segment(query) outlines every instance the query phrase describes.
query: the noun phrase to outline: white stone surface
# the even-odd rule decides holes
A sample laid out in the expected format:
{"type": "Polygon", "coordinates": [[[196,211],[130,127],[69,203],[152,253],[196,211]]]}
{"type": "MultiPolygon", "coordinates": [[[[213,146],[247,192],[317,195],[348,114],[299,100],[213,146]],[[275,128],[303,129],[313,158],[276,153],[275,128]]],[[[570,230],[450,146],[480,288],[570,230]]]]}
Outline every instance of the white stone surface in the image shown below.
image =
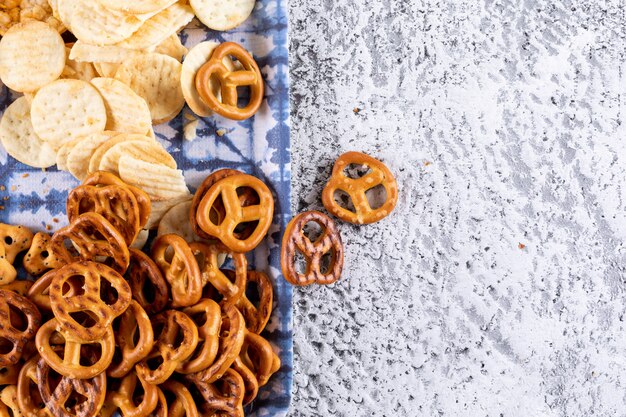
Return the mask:
{"type": "Polygon", "coordinates": [[[344,278],[334,286],[294,290],[294,384],[291,416],[626,416],[625,247],[626,228],[625,93],[626,10],[623,1],[405,0],[290,0],[294,210],[321,209],[320,194],[335,158],[344,151],[361,150],[384,160],[397,175],[400,188],[399,204],[392,216],[372,226],[340,225],[347,249],[344,278]]]}

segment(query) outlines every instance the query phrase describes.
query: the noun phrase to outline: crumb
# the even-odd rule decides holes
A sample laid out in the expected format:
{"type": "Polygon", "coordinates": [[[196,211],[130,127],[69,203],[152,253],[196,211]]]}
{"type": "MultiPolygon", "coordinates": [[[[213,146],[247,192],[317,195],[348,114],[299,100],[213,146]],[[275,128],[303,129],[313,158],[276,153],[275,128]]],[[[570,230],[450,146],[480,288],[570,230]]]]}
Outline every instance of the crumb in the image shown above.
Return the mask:
{"type": "Polygon", "coordinates": [[[188,141],[193,141],[197,136],[197,130],[199,122],[200,121],[196,119],[196,120],[190,122],[185,125],[183,131],[184,135],[184,139],[188,141]]]}
{"type": "Polygon", "coordinates": [[[9,200],[10,197],[8,196],[4,196],[3,199],[3,200],[7,201],[5,200],[9,200]]]}
{"type": "Polygon", "coordinates": [[[216,134],[221,137],[225,135],[227,133],[226,129],[222,128],[221,128],[216,131],[216,134]]]}
{"type": "Polygon", "coordinates": [[[425,161],[424,164],[424,166],[430,166],[432,163],[429,161],[425,161]]]}
{"type": "Polygon", "coordinates": [[[42,172],[47,172],[47,169],[45,168],[41,168],[42,172]]]}
{"type": "Polygon", "coordinates": [[[26,178],[29,177],[29,173],[24,173],[23,175],[22,173],[22,178],[26,178]]]}
{"type": "Polygon", "coordinates": [[[46,230],[50,231],[51,229],[52,231],[52,226],[48,224],[45,226],[46,230]]]}
{"type": "Polygon", "coordinates": [[[522,243],[519,243],[518,246],[518,248],[523,250],[524,248],[525,250],[526,245],[522,243]]]}
{"type": "Polygon", "coordinates": [[[7,188],[3,185],[0,186],[0,191],[5,191],[6,189],[7,188]]]}
{"type": "Polygon", "coordinates": [[[191,114],[189,113],[184,113],[184,118],[189,121],[193,121],[197,119],[191,114]]]}
{"type": "Polygon", "coordinates": [[[6,208],[2,205],[0,205],[0,210],[4,210],[6,208]]]}
{"type": "Polygon", "coordinates": [[[59,223],[59,219],[58,218],[54,218],[52,219],[54,223],[59,223]]]}
{"type": "Polygon", "coordinates": [[[11,187],[11,190],[12,192],[16,191],[17,187],[15,185],[11,187]]]}
{"type": "Polygon", "coordinates": [[[362,110],[358,107],[355,107],[353,110],[354,114],[360,114],[358,113],[362,110]]]}

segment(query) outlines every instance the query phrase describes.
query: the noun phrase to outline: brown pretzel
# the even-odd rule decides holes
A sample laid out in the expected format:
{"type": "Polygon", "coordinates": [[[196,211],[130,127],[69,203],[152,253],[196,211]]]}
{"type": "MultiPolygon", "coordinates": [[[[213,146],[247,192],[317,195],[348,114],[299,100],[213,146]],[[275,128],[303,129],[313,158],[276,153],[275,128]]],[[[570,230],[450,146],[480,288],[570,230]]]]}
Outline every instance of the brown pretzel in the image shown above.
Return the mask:
{"type": "Polygon", "coordinates": [[[132,300],[127,310],[118,318],[119,324],[115,338],[119,351],[121,357],[119,362],[112,363],[107,372],[110,377],[121,378],[130,372],[136,363],[148,356],[152,349],[154,344],[154,336],[151,322],[149,316],[141,306],[134,300],[132,300]]]}
{"type": "Polygon", "coordinates": [[[258,381],[254,373],[244,364],[240,356],[233,362],[232,369],[236,371],[242,378],[244,383],[245,391],[243,402],[244,406],[249,404],[255,399],[258,394],[259,386],[258,381]]]}
{"type": "Polygon", "coordinates": [[[262,240],[266,234],[272,222],[274,209],[274,202],[271,192],[263,182],[252,176],[244,174],[237,174],[219,180],[209,189],[202,199],[198,208],[197,215],[198,224],[203,231],[209,235],[219,238],[222,243],[234,252],[248,252],[255,248],[262,240]],[[243,187],[249,187],[259,196],[259,203],[254,205],[242,206],[237,190],[243,187]],[[211,209],[220,195],[223,201],[225,213],[224,217],[219,224],[214,223],[211,217],[211,209]],[[244,239],[240,239],[235,235],[237,226],[242,223],[257,222],[258,223],[250,235],[244,239]]]}
{"type": "Polygon", "coordinates": [[[92,417],[97,415],[102,407],[106,394],[106,385],[107,381],[104,373],[89,379],[75,379],[70,377],[62,376],[54,389],[52,387],[51,368],[43,358],[37,363],[37,379],[39,382],[39,388],[42,399],[50,413],[55,416],[82,417],[92,417]],[[84,397],[84,401],[70,408],[67,403],[75,394],[84,397]]]}
{"type": "Polygon", "coordinates": [[[40,359],[40,356],[35,356],[25,363],[20,372],[17,384],[17,401],[20,409],[25,416],[32,417],[53,417],[51,413],[46,409],[39,391],[39,382],[37,378],[37,364],[40,359]]]}
{"type": "Polygon", "coordinates": [[[173,395],[173,398],[168,402],[169,406],[168,411],[168,417],[199,417],[199,415],[196,404],[190,392],[184,384],[170,379],[159,386],[165,393],[169,393],[173,395]]]}
{"type": "Polygon", "coordinates": [[[119,231],[128,246],[132,244],[140,230],[140,210],[136,199],[134,195],[127,187],[118,185],[97,186],[87,185],[82,185],[72,190],[69,194],[67,201],[67,212],[68,218],[71,223],[82,214],[88,212],[94,212],[100,214],[111,223],[113,227],[119,231]]]}
{"type": "Polygon", "coordinates": [[[334,165],[331,177],[322,193],[322,200],[326,209],[335,216],[347,222],[355,224],[367,224],[376,222],[384,218],[392,212],[396,204],[398,196],[397,184],[395,178],[389,169],[380,161],[365,154],[357,152],[347,152],[339,157],[334,165]],[[380,185],[385,188],[387,196],[386,200],[380,208],[372,209],[365,192],[380,185]],[[344,173],[344,169],[351,164],[356,164],[368,167],[372,171],[358,179],[349,178],[344,173]],[[355,211],[353,212],[339,205],[335,200],[334,193],[339,190],[347,193],[351,198],[355,211]]]}
{"type": "Polygon", "coordinates": [[[80,379],[89,379],[103,373],[110,364],[112,360],[115,348],[115,342],[113,330],[110,326],[99,340],[86,344],[76,338],[71,334],[61,333],[61,327],[57,319],[53,318],[42,326],[37,333],[35,340],[38,352],[48,365],[52,367],[55,371],[64,376],[69,378],[80,379]],[[60,353],[52,347],[52,341],[61,337],[64,341],[61,358],[60,353]],[[81,364],[81,358],[85,355],[85,351],[90,354],[91,363],[88,365],[81,364]],[[91,345],[99,345],[99,356],[91,353],[88,348],[91,345]]]}
{"type": "Polygon", "coordinates": [[[34,235],[31,247],[25,255],[23,261],[24,269],[30,274],[34,276],[40,275],[48,270],[58,268],[64,265],[64,261],[60,258],[56,257],[52,251],[51,236],[45,233],[39,232],[34,235]]]}
{"type": "Polygon", "coordinates": [[[8,410],[4,416],[2,416],[2,411],[0,408],[0,416],[4,417],[19,417],[23,416],[18,403],[17,387],[14,385],[9,385],[4,388],[0,394],[0,404],[4,404],[7,409],[11,411],[9,414],[8,410]]]}
{"type": "Polygon", "coordinates": [[[99,186],[116,185],[125,187],[133,193],[138,204],[139,212],[139,226],[142,230],[147,223],[151,212],[151,201],[149,195],[142,190],[138,188],[125,183],[118,177],[112,173],[101,171],[97,171],[84,180],[83,185],[99,186]]]}
{"type": "Polygon", "coordinates": [[[202,293],[202,281],[199,266],[188,244],[180,236],[172,234],[160,235],[154,242],[152,249],[152,257],[155,262],[163,274],[166,280],[170,285],[172,301],[172,307],[184,307],[194,305],[200,300],[202,293]]]}
{"type": "Polygon", "coordinates": [[[273,350],[269,342],[261,336],[250,332],[246,332],[244,343],[240,354],[241,364],[245,366],[253,372],[257,380],[260,387],[264,386],[272,375],[279,370],[281,364],[280,359],[273,350]]]}
{"type": "Polygon", "coordinates": [[[271,280],[265,273],[258,271],[247,271],[247,285],[256,284],[259,296],[258,306],[255,306],[253,302],[246,296],[245,290],[242,295],[237,301],[236,306],[242,314],[245,320],[248,331],[258,334],[262,332],[270,318],[272,312],[273,300],[273,288],[271,280]]]}
{"type": "Polygon", "coordinates": [[[244,417],[243,405],[243,401],[245,393],[245,387],[243,379],[237,372],[232,369],[228,369],[220,379],[216,381],[210,382],[194,379],[189,380],[194,383],[206,403],[201,408],[209,415],[215,415],[233,417],[244,417]]]}
{"type": "MultiPolygon", "coordinates": [[[[36,281],[35,281],[28,291],[27,296],[40,310],[51,311],[52,307],[50,301],[49,291],[52,280],[57,273],[57,270],[50,270],[36,281]]],[[[75,277],[67,281],[68,286],[67,291],[63,294],[66,296],[72,296],[80,292],[82,287],[82,282],[75,277]]]]}
{"type": "Polygon", "coordinates": [[[52,310],[62,330],[78,340],[84,342],[89,342],[97,340],[110,331],[113,320],[127,309],[131,301],[131,288],[121,275],[105,265],[92,262],[75,262],[55,271],[52,280],[49,291],[52,310]],[[70,286],[66,285],[70,279],[84,277],[83,294],[67,295],[64,290],[70,286]],[[77,312],[83,312],[88,314],[96,321],[90,327],[86,327],[77,322],[70,314],[77,312]],[[117,291],[117,299],[112,304],[102,299],[101,290],[106,283],[117,291]]]}
{"type": "Polygon", "coordinates": [[[149,356],[137,364],[136,369],[137,374],[149,383],[158,384],[165,382],[182,362],[192,355],[198,344],[198,330],[194,322],[185,314],[181,312],[173,310],[169,310],[156,316],[153,320],[153,325],[162,328],[152,351],[149,356]],[[151,359],[159,359],[161,362],[156,369],[151,369],[151,359]],[[179,338],[179,332],[182,332],[182,339],[179,338]]]}
{"type": "Polygon", "coordinates": [[[0,245],[4,247],[4,257],[8,262],[12,264],[19,253],[28,249],[29,249],[32,243],[33,233],[28,229],[22,226],[16,226],[0,223],[0,245]]]}
{"type": "Polygon", "coordinates": [[[130,248],[130,263],[125,275],[129,282],[132,290],[133,298],[138,301],[141,306],[149,314],[160,312],[165,307],[169,300],[169,290],[166,282],[158,267],[150,257],[138,249],[130,248]]]}
{"type": "Polygon", "coordinates": [[[219,345],[219,333],[222,321],[221,314],[221,310],[218,304],[212,300],[208,299],[204,299],[194,306],[188,307],[182,310],[186,315],[192,319],[198,328],[199,342],[198,346],[200,349],[195,351],[192,355],[178,366],[176,371],[183,374],[195,373],[203,370],[209,367],[214,361],[218,351],[219,345]]]}
{"type": "Polygon", "coordinates": [[[245,337],[245,323],[242,315],[234,306],[226,305],[222,307],[222,323],[220,331],[220,339],[219,343],[218,354],[213,364],[208,368],[204,370],[190,375],[191,379],[209,382],[213,382],[220,378],[232,364],[240,353],[245,337]]]}
{"type": "Polygon", "coordinates": [[[2,366],[0,368],[0,385],[13,385],[17,383],[20,370],[22,367],[22,363],[21,361],[14,365],[2,366]]]}
{"type": "Polygon", "coordinates": [[[321,212],[309,211],[298,214],[288,223],[283,237],[281,251],[281,265],[283,274],[286,280],[294,285],[305,286],[313,283],[322,284],[331,284],[338,280],[342,271],[344,255],[341,237],[333,220],[321,212]],[[323,229],[320,237],[313,242],[305,235],[303,229],[308,222],[315,222],[323,229]],[[306,268],[304,273],[299,273],[296,269],[295,256],[298,250],[306,259],[306,268]],[[326,272],[322,272],[322,257],[327,254],[331,254],[331,261],[326,272]]]}
{"type": "Polygon", "coordinates": [[[114,391],[109,391],[106,397],[104,415],[119,408],[122,416],[127,417],[145,417],[150,415],[157,407],[159,400],[158,390],[157,386],[148,383],[134,372],[131,372],[122,380],[118,389],[114,391]],[[138,381],[141,385],[143,392],[142,397],[136,398],[135,392],[138,381]]]}
{"type": "Polygon", "coordinates": [[[225,42],[215,48],[208,62],[203,65],[196,74],[195,85],[200,97],[211,110],[227,118],[235,120],[244,120],[253,116],[258,110],[262,102],[264,93],[264,81],[258,66],[252,55],[241,46],[232,42],[225,42]],[[248,104],[243,108],[238,107],[238,96],[237,87],[250,86],[250,98],[248,104]],[[232,71],[223,63],[224,57],[234,56],[244,69],[232,71]],[[221,102],[211,87],[210,81],[214,76],[218,78],[220,84],[221,102]]]}
{"type": "Polygon", "coordinates": [[[16,280],[9,284],[4,285],[0,286],[0,290],[5,290],[12,291],[22,296],[27,297],[28,291],[32,287],[33,283],[32,281],[22,280],[16,280]]]}
{"type": "Polygon", "coordinates": [[[117,272],[124,273],[129,263],[129,252],[125,241],[121,234],[113,227],[109,221],[99,214],[90,211],[79,216],[68,226],[57,231],[52,238],[52,253],[68,264],[77,260],[90,261],[96,261],[104,257],[117,272]],[[65,239],[70,240],[76,247],[79,252],[77,256],[73,255],[65,245],[65,239]]]}
{"type": "Polygon", "coordinates": [[[6,285],[11,283],[15,281],[17,277],[17,271],[13,265],[6,258],[6,254],[4,245],[0,243],[0,285],[6,285]]]}
{"type": "Polygon", "coordinates": [[[230,250],[220,243],[208,244],[198,242],[194,242],[189,245],[198,262],[201,272],[203,286],[208,282],[220,293],[223,298],[222,302],[232,304],[237,302],[245,291],[247,271],[247,261],[244,253],[237,253],[230,250]],[[219,259],[222,254],[230,255],[235,265],[235,271],[221,270],[219,259]],[[232,275],[227,273],[232,271],[232,275]]]}
{"type": "Polygon", "coordinates": [[[4,367],[17,364],[22,356],[24,347],[35,335],[41,323],[41,314],[35,305],[28,299],[12,291],[0,290],[0,325],[0,339],[3,343],[2,350],[0,354],[0,366],[4,367]],[[26,323],[18,323],[20,316],[16,313],[19,312],[26,318],[26,323]],[[17,323],[20,327],[14,327],[17,323]]]}

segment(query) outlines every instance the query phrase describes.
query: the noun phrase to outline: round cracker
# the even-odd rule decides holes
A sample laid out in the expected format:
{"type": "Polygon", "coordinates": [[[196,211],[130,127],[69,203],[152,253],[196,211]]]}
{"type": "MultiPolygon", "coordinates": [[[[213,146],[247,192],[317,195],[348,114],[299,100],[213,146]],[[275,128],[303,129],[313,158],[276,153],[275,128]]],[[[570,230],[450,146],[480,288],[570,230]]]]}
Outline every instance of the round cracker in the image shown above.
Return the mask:
{"type": "Polygon", "coordinates": [[[40,89],[33,99],[31,112],[32,122],[36,133],[44,140],[48,142],[53,149],[58,149],[65,143],[75,138],[82,137],[95,133],[103,132],[106,125],[106,109],[102,98],[97,89],[86,81],[66,79],[56,81],[40,89]]]}
{"type": "Polygon", "coordinates": [[[65,68],[62,74],[61,73],[61,78],[68,79],[77,79],[85,81],[89,81],[98,76],[92,63],[88,62],[79,62],[74,60],[69,57],[71,49],[66,47],[67,59],[65,68]]]}
{"type": "Polygon", "coordinates": [[[89,44],[98,45],[111,45],[120,42],[129,37],[142,26],[143,21],[135,16],[106,8],[98,1],[91,0],[79,2],[77,7],[74,9],[70,18],[72,33],[80,40],[89,44]]]}
{"type": "Polygon", "coordinates": [[[130,248],[134,248],[140,250],[145,246],[149,237],[149,230],[143,229],[141,230],[140,230],[137,236],[133,242],[130,246],[130,248]]]}
{"type": "Polygon", "coordinates": [[[79,7],[82,0],[56,0],[56,4],[52,6],[58,16],[58,18],[63,24],[67,29],[72,30],[71,23],[71,18],[75,10],[79,7]]]}
{"type": "Polygon", "coordinates": [[[103,98],[107,113],[107,120],[106,129],[109,130],[127,133],[139,133],[144,134],[149,130],[152,125],[152,121],[149,107],[144,99],[135,93],[132,89],[122,82],[112,78],[95,78],[91,82],[98,90],[103,98]]]}
{"type": "Polygon", "coordinates": [[[31,21],[13,26],[0,40],[0,78],[4,84],[15,91],[24,92],[32,92],[59,78],[65,67],[66,57],[65,45],[59,33],[46,23],[31,21]]]}
{"type": "Polygon", "coordinates": [[[199,20],[212,30],[225,31],[235,28],[245,21],[251,14],[255,6],[256,0],[190,0],[190,4],[199,20]]]}
{"type": "Polygon", "coordinates": [[[171,208],[180,203],[186,201],[190,201],[194,197],[190,194],[184,194],[178,197],[164,200],[151,200],[151,210],[149,219],[145,227],[147,229],[152,229],[157,228],[162,218],[171,208]]]}
{"type": "Polygon", "coordinates": [[[79,137],[81,138],[75,138],[69,141],[64,143],[59,149],[56,156],[56,161],[57,169],[67,171],[67,158],[69,154],[76,145],[85,138],[79,137]]]}
{"type": "Polygon", "coordinates": [[[123,155],[119,160],[118,166],[120,177],[126,183],[137,187],[143,190],[150,196],[152,200],[161,200],[177,198],[189,194],[182,171],[164,166],[140,160],[128,155],[123,155]]]}
{"type": "Polygon", "coordinates": [[[153,123],[158,124],[171,120],[180,112],[185,103],[180,82],[182,66],[176,59],[166,55],[152,53],[127,59],[121,64],[116,73],[115,78],[125,83],[137,94],[145,99],[150,109],[153,123]]]}
{"type": "Polygon", "coordinates": [[[181,86],[184,98],[187,104],[192,111],[199,116],[203,117],[207,117],[213,114],[212,110],[202,101],[195,86],[195,78],[198,71],[210,58],[214,49],[220,44],[212,41],[206,41],[198,44],[189,51],[184,60],[182,65],[181,80],[181,86]]]}
{"type": "Polygon", "coordinates": [[[56,155],[53,149],[45,142],[38,137],[33,128],[30,115],[30,105],[28,101],[25,97],[20,97],[11,104],[5,111],[0,123],[0,140],[8,154],[17,160],[27,165],[39,168],[45,168],[54,165],[56,159],[56,155]]]}
{"type": "Polygon", "coordinates": [[[109,149],[119,143],[126,141],[138,140],[143,141],[155,141],[150,137],[138,134],[120,134],[111,138],[99,146],[93,153],[89,161],[88,168],[88,173],[93,173],[99,170],[100,164],[103,157],[109,149]]]}
{"type": "Polygon", "coordinates": [[[157,236],[172,233],[176,234],[184,238],[186,242],[201,241],[205,241],[196,235],[191,226],[189,215],[192,203],[192,201],[188,200],[178,204],[169,209],[161,219],[158,226],[157,236]]]}
{"type": "Polygon", "coordinates": [[[106,151],[102,157],[99,166],[99,171],[105,171],[117,174],[119,173],[118,167],[120,158],[125,154],[139,160],[165,166],[174,169],[177,167],[176,161],[159,143],[154,141],[148,142],[145,140],[132,140],[130,141],[124,141],[116,144],[106,151]]]}
{"type": "Polygon", "coordinates": [[[174,33],[166,39],[160,44],[156,46],[154,52],[170,56],[176,59],[177,61],[182,62],[183,56],[188,53],[187,49],[182,43],[180,38],[178,34],[174,33]]]}
{"type": "Polygon", "coordinates": [[[99,0],[103,5],[109,9],[132,14],[140,14],[157,12],[169,6],[173,2],[170,0],[139,0],[131,1],[109,0],[99,0]]]}
{"type": "Polygon", "coordinates": [[[117,136],[119,132],[104,131],[106,132],[93,134],[83,138],[78,146],[74,146],[69,153],[66,160],[67,170],[80,181],[82,181],[87,177],[89,170],[89,163],[92,156],[98,147],[113,137],[117,136]]]}

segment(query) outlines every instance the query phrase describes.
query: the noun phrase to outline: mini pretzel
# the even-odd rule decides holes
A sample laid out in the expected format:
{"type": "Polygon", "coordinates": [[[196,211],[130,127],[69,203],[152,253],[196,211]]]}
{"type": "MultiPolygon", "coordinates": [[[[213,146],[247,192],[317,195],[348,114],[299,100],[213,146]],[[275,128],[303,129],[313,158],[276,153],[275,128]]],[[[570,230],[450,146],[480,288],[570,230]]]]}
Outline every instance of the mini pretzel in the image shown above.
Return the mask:
{"type": "Polygon", "coordinates": [[[37,378],[37,366],[40,356],[36,356],[25,363],[19,374],[17,385],[17,401],[20,409],[25,416],[32,417],[53,417],[51,413],[45,407],[38,388],[40,384],[37,378]]]}
{"type": "MultiPolygon", "coordinates": [[[[112,377],[119,378],[123,377],[131,371],[136,363],[148,356],[152,349],[154,344],[154,336],[151,322],[149,317],[143,308],[134,300],[132,300],[127,310],[119,317],[120,323],[115,338],[121,357],[120,363],[111,364],[107,371],[108,375],[112,377]]],[[[156,403],[156,393],[155,395],[155,405],[156,403]]]]}
{"type": "Polygon", "coordinates": [[[119,409],[123,417],[146,417],[156,409],[159,401],[158,389],[156,385],[149,384],[134,372],[131,372],[122,380],[119,388],[115,391],[111,391],[107,394],[105,402],[105,408],[107,408],[107,412],[115,409],[119,409]],[[135,391],[138,381],[143,389],[143,396],[140,398],[135,398],[135,391]]]}
{"type": "Polygon", "coordinates": [[[84,180],[83,185],[92,186],[99,186],[116,185],[125,187],[133,193],[138,204],[139,212],[139,226],[142,230],[147,223],[151,212],[151,201],[149,195],[145,192],[138,188],[125,183],[118,177],[112,173],[101,171],[97,171],[84,180]]]}
{"type": "Polygon", "coordinates": [[[195,85],[200,97],[208,107],[216,113],[233,120],[244,120],[253,116],[258,110],[262,102],[264,93],[264,82],[258,66],[253,57],[241,46],[232,42],[225,42],[215,48],[208,62],[203,65],[196,74],[195,85]],[[237,87],[249,86],[251,91],[248,104],[243,108],[238,107],[238,96],[237,87]],[[224,58],[230,56],[235,57],[243,67],[244,70],[230,71],[223,62],[224,58]],[[210,79],[218,77],[221,89],[221,102],[211,87],[210,79]]]}
{"type": "Polygon", "coordinates": [[[219,344],[219,333],[222,321],[221,314],[221,310],[218,304],[212,300],[208,299],[204,299],[194,306],[188,307],[182,310],[185,314],[193,320],[197,326],[198,330],[200,350],[196,350],[192,355],[178,366],[176,371],[183,374],[195,373],[206,369],[213,363],[218,352],[219,344]],[[203,320],[203,323],[198,323],[199,320],[203,320]]]}
{"type": "Polygon", "coordinates": [[[68,218],[71,223],[82,214],[88,212],[94,212],[99,214],[109,221],[114,228],[118,230],[125,240],[126,243],[129,247],[135,239],[140,230],[140,210],[136,199],[134,195],[127,187],[118,185],[97,186],[87,185],[82,185],[72,190],[69,194],[67,201],[67,212],[68,218]]]}
{"type": "Polygon", "coordinates": [[[173,234],[167,234],[159,236],[154,242],[152,249],[152,258],[163,274],[166,280],[170,285],[172,301],[172,307],[184,307],[194,305],[200,300],[202,293],[202,281],[199,266],[188,244],[180,236],[173,234]],[[172,249],[173,253],[172,257],[168,257],[168,249],[172,249]]]}
{"type": "Polygon", "coordinates": [[[255,399],[258,394],[259,386],[258,381],[254,373],[244,364],[240,356],[233,362],[232,369],[234,370],[241,376],[244,383],[245,391],[243,402],[244,406],[249,404],[255,399]]]}
{"type": "Polygon", "coordinates": [[[169,402],[168,417],[199,417],[199,415],[196,404],[190,392],[184,384],[171,379],[160,385],[160,387],[164,392],[173,394],[174,398],[169,402]]]}
{"type": "Polygon", "coordinates": [[[0,318],[0,340],[4,341],[7,345],[2,347],[5,353],[0,353],[0,366],[5,367],[17,364],[22,356],[25,345],[34,337],[41,323],[41,314],[35,305],[28,299],[14,292],[5,290],[0,290],[0,318]],[[15,320],[14,313],[11,311],[10,306],[19,311],[26,317],[27,323],[21,323],[20,328],[14,327],[15,320]],[[23,325],[27,326],[22,330],[23,325]]]}
{"type": "MultiPolygon", "coordinates": [[[[3,417],[9,417],[13,416],[16,417],[20,417],[23,415],[19,407],[18,401],[17,388],[14,384],[5,387],[0,394],[0,404],[4,404],[12,413],[7,412],[3,417]]],[[[0,408],[0,416],[2,412],[0,408]]]]}
{"type": "Polygon", "coordinates": [[[13,385],[17,383],[20,370],[22,367],[22,363],[21,361],[14,365],[4,366],[0,367],[0,385],[13,385]]]}
{"type": "Polygon", "coordinates": [[[52,310],[62,330],[78,340],[85,342],[96,341],[110,331],[113,320],[127,309],[131,301],[131,288],[121,275],[105,265],[92,262],[75,262],[55,271],[49,291],[52,310]],[[67,296],[63,289],[70,286],[65,283],[76,277],[84,277],[83,294],[67,296]],[[110,284],[118,293],[117,299],[112,305],[101,299],[101,288],[104,283],[110,284]],[[86,327],[77,322],[70,314],[77,312],[89,313],[94,318],[95,322],[91,327],[86,327]]]}
{"type": "Polygon", "coordinates": [[[0,223],[0,245],[4,247],[5,256],[4,257],[8,262],[12,264],[19,253],[30,248],[34,234],[28,229],[22,226],[16,226],[0,223]]]}
{"type": "Polygon", "coordinates": [[[62,259],[55,256],[52,249],[51,237],[45,233],[39,232],[34,235],[31,247],[25,255],[23,260],[23,264],[26,271],[33,276],[37,276],[51,269],[59,268],[65,264],[62,259]]]}
{"type": "Polygon", "coordinates": [[[55,416],[90,417],[97,416],[104,402],[106,394],[106,375],[103,373],[95,377],[88,379],[76,379],[69,377],[63,376],[53,390],[52,388],[50,372],[51,368],[42,357],[37,364],[37,379],[39,382],[39,388],[42,399],[50,413],[55,416]],[[71,409],[65,404],[75,393],[84,397],[84,402],[80,403],[71,409]]]}
{"type": "Polygon", "coordinates": [[[316,283],[325,285],[333,283],[339,279],[343,265],[344,253],[340,235],[333,220],[321,212],[313,211],[307,211],[299,214],[292,219],[287,226],[283,237],[281,251],[281,265],[283,274],[286,280],[294,285],[304,286],[316,283]],[[313,242],[304,234],[303,229],[308,222],[316,222],[322,229],[322,235],[313,242]],[[307,259],[306,269],[303,274],[296,271],[295,256],[297,250],[307,259]],[[332,257],[326,273],[321,271],[322,257],[329,252],[332,257]]]}
{"type": "Polygon", "coordinates": [[[248,331],[258,334],[262,332],[270,318],[272,312],[273,300],[273,288],[272,283],[268,276],[264,273],[259,271],[247,271],[247,283],[248,287],[252,283],[256,284],[259,295],[258,307],[247,297],[245,291],[235,304],[244,317],[248,331]]]}
{"type": "Polygon", "coordinates": [[[117,272],[124,273],[129,263],[129,251],[123,236],[113,227],[109,221],[99,214],[90,211],[79,216],[68,226],[57,231],[52,238],[52,248],[53,254],[61,259],[67,264],[77,260],[90,261],[95,261],[102,257],[106,257],[117,272]],[[75,244],[79,253],[78,256],[73,256],[65,245],[66,238],[75,244]]]}
{"type": "Polygon", "coordinates": [[[22,296],[27,297],[28,291],[32,287],[33,283],[32,281],[22,280],[16,280],[9,284],[4,285],[0,286],[0,290],[5,290],[12,291],[22,296]]]}
{"type": "Polygon", "coordinates": [[[191,355],[192,355],[198,344],[198,330],[194,322],[184,313],[173,310],[169,310],[157,316],[153,319],[153,324],[163,326],[163,327],[151,353],[148,357],[137,364],[136,369],[137,374],[146,381],[152,384],[160,384],[166,381],[173,373],[179,365],[191,355]],[[150,359],[161,358],[163,362],[155,369],[151,369],[150,364],[150,359]],[[180,331],[182,334],[182,340],[177,337],[180,331]],[[176,340],[181,340],[179,344],[176,340]]]}
{"type": "MultiPolygon", "coordinates": [[[[58,270],[50,270],[36,281],[35,281],[28,291],[27,296],[40,310],[51,311],[52,307],[50,301],[49,291],[52,280],[57,273],[58,270]]],[[[77,294],[82,287],[82,283],[75,279],[67,282],[69,286],[68,291],[63,295],[70,296],[77,294]]]]}
{"type": "Polygon", "coordinates": [[[17,272],[14,266],[6,259],[6,255],[4,246],[0,243],[0,285],[6,285],[16,281],[17,276],[17,272]]]}
{"type": "Polygon", "coordinates": [[[203,381],[195,379],[191,379],[199,391],[206,403],[203,406],[203,410],[209,415],[218,415],[232,417],[244,417],[243,402],[245,391],[245,387],[243,379],[237,372],[229,368],[219,380],[212,382],[203,381]]]}
{"type": "Polygon", "coordinates": [[[247,261],[244,253],[237,253],[230,250],[220,243],[208,244],[197,242],[193,242],[189,246],[196,257],[196,259],[201,258],[198,262],[201,272],[203,284],[208,282],[223,296],[223,303],[236,303],[245,291],[247,271],[247,261]],[[231,281],[231,276],[224,270],[219,267],[220,263],[218,259],[221,254],[230,255],[235,265],[235,271],[232,271],[235,279],[231,281]]]}
{"type": "Polygon", "coordinates": [[[355,224],[367,224],[377,222],[391,213],[396,204],[398,196],[397,184],[395,178],[389,169],[381,162],[365,154],[357,152],[347,152],[339,157],[334,165],[331,177],[322,194],[322,200],[326,209],[335,216],[347,222],[355,224]],[[365,192],[381,184],[386,189],[387,197],[385,203],[377,209],[372,209],[365,192]],[[344,173],[344,169],[351,164],[363,165],[369,168],[371,172],[358,179],[349,178],[344,173]],[[336,190],[341,190],[349,195],[355,208],[355,213],[341,206],[335,201],[334,195],[336,190]]]}
{"type": "Polygon", "coordinates": [[[169,300],[169,290],[166,282],[158,267],[150,257],[138,249],[130,248],[130,263],[125,275],[129,282],[132,290],[133,298],[138,301],[147,313],[158,313],[165,307],[169,300]]]}
{"type": "Polygon", "coordinates": [[[274,202],[271,192],[265,184],[254,176],[243,174],[237,174],[219,180],[209,189],[202,199],[198,207],[197,216],[198,225],[207,234],[219,238],[222,243],[234,252],[248,252],[255,248],[262,240],[266,234],[272,222],[274,210],[274,202]],[[237,193],[238,188],[248,187],[254,190],[259,198],[259,204],[243,206],[237,193]],[[224,204],[225,214],[220,224],[215,224],[211,218],[211,209],[220,195],[224,204]],[[237,238],[235,230],[240,223],[254,222],[258,221],[257,225],[248,237],[241,239],[237,238]]]}
{"type": "Polygon", "coordinates": [[[276,355],[268,341],[261,336],[250,332],[246,332],[244,343],[240,354],[241,364],[250,369],[254,374],[260,387],[264,386],[272,375],[279,370],[281,365],[280,358],[276,355]]]}
{"type": "Polygon", "coordinates": [[[222,306],[222,323],[220,333],[220,342],[218,350],[218,355],[212,365],[208,368],[202,371],[190,375],[191,379],[209,382],[214,382],[220,378],[232,364],[240,353],[245,337],[245,323],[242,315],[234,306],[228,305],[222,306]]]}
{"type": "Polygon", "coordinates": [[[84,356],[83,349],[84,343],[78,339],[72,334],[61,333],[61,327],[57,319],[53,318],[42,326],[37,333],[35,340],[38,352],[48,365],[60,374],[66,377],[74,379],[89,379],[97,376],[103,373],[110,364],[113,357],[115,346],[115,342],[113,330],[110,326],[99,340],[88,343],[100,345],[100,357],[92,355],[92,363],[89,365],[81,365],[81,357],[84,356]],[[52,346],[52,341],[55,336],[62,336],[64,341],[62,358],[59,354],[52,346]]]}

